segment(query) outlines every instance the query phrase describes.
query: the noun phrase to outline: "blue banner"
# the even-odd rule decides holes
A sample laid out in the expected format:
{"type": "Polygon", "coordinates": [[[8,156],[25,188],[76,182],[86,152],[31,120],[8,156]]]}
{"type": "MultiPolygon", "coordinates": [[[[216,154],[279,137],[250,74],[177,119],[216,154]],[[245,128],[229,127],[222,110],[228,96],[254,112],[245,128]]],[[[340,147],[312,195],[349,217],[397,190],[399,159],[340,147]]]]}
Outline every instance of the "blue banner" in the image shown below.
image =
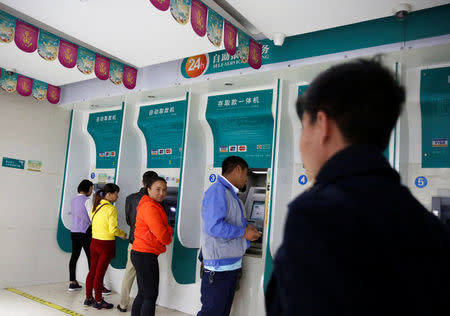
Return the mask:
{"type": "Polygon", "coordinates": [[[117,164],[119,152],[122,122],[122,118],[123,114],[122,110],[117,110],[115,111],[110,111],[94,113],[90,114],[87,128],[88,132],[92,137],[94,141],[96,149],[96,169],[113,169],[117,168],[117,164]]]}
{"type": "Polygon", "coordinates": [[[216,96],[209,96],[206,113],[206,118],[211,128],[214,139],[214,167],[219,168],[226,157],[235,155],[244,158],[248,163],[250,168],[270,168],[271,162],[274,121],[272,113],[273,90],[256,91],[216,96]]]}
{"type": "Polygon", "coordinates": [[[185,126],[185,121],[187,113],[187,100],[183,100],[174,102],[144,106],[140,108],[138,120],[138,126],[142,131],[146,140],[147,150],[147,168],[180,168],[182,160],[183,137],[185,126]]]}

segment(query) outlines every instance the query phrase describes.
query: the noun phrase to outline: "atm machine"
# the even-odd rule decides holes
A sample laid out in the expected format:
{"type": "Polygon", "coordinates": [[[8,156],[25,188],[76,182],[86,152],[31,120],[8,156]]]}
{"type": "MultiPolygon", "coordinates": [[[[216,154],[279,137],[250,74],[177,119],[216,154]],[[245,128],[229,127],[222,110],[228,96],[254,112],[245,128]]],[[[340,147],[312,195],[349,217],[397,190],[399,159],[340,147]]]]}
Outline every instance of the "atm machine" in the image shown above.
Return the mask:
{"type": "Polygon", "coordinates": [[[432,211],[434,215],[438,216],[440,220],[450,228],[450,197],[445,197],[439,196],[437,197],[432,197],[432,211]]]}
{"type": "MultiPolygon", "coordinates": [[[[256,229],[264,234],[264,226],[266,206],[266,187],[250,187],[245,203],[245,216],[248,223],[254,225],[256,229]]],[[[247,251],[247,253],[262,256],[262,235],[257,241],[251,242],[250,247],[247,251]]]]}

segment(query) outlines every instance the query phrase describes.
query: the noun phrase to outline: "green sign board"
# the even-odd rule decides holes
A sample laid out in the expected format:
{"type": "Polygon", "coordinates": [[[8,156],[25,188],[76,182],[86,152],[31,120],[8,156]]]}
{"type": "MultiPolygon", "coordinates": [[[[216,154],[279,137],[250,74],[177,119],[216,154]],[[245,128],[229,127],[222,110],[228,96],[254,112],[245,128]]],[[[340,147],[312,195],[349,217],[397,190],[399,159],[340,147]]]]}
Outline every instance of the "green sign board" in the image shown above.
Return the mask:
{"type": "Polygon", "coordinates": [[[450,135],[450,66],[444,68],[440,68],[421,70],[420,97],[420,101],[422,124],[422,168],[450,168],[450,149],[449,145],[450,135]]]}
{"type": "Polygon", "coordinates": [[[138,119],[138,126],[142,131],[146,140],[147,148],[147,168],[181,168],[184,128],[185,120],[187,113],[187,100],[183,100],[169,103],[141,106],[138,119]]]}
{"type": "Polygon", "coordinates": [[[123,110],[116,110],[114,111],[108,111],[89,114],[89,117],[87,130],[92,137],[94,141],[96,149],[96,168],[101,169],[115,169],[117,165],[120,144],[123,110]]]}
{"type": "Polygon", "coordinates": [[[14,159],[5,157],[3,157],[2,162],[2,166],[4,167],[20,169],[24,169],[25,165],[25,160],[14,159]]]}
{"type": "Polygon", "coordinates": [[[248,163],[250,168],[270,168],[271,162],[274,121],[272,113],[273,90],[256,91],[215,96],[210,96],[207,103],[206,118],[211,128],[214,139],[214,167],[221,167],[223,160],[229,156],[235,155],[244,158],[248,163]]]}

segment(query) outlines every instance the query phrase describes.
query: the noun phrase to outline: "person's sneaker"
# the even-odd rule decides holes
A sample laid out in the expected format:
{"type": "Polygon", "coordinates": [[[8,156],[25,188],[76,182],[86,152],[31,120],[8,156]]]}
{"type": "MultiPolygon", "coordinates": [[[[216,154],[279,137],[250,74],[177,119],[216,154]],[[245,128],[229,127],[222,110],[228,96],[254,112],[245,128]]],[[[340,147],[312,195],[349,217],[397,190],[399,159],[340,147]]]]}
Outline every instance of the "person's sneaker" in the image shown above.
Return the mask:
{"type": "Polygon", "coordinates": [[[110,290],[103,286],[102,293],[102,295],[110,295],[111,294],[111,290],[110,290]]]}
{"type": "Polygon", "coordinates": [[[119,303],[117,306],[117,309],[121,312],[125,312],[128,310],[126,308],[122,308],[119,303]]]}
{"type": "Polygon", "coordinates": [[[95,301],[93,300],[95,299],[91,298],[89,299],[85,299],[84,304],[85,306],[89,306],[93,305],[95,301]]]}
{"type": "Polygon", "coordinates": [[[115,306],[114,305],[103,300],[102,301],[98,303],[99,302],[94,302],[93,305],[93,307],[100,310],[101,309],[111,309],[115,306]]]}
{"type": "Polygon", "coordinates": [[[77,291],[82,289],[82,285],[81,287],[78,283],[70,283],[69,286],[68,291],[77,291]]]}

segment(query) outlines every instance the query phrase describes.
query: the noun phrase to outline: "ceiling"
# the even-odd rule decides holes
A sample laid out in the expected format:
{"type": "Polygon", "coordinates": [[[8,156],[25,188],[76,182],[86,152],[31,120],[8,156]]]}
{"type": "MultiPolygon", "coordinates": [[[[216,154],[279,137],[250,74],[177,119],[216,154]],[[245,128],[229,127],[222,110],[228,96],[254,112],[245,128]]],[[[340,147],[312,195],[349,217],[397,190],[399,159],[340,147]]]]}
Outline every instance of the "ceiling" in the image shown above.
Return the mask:
{"type": "MultiPolygon", "coordinates": [[[[180,25],[172,18],[170,13],[157,10],[148,0],[135,0],[131,1],[115,0],[0,0],[0,9],[57,35],[110,57],[139,68],[221,49],[212,45],[206,37],[202,38],[195,34],[190,25],[180,25]]],[[[242,28],[256,36],[272,38],[273,33],[279,32],[291,36],[392,15],[392,8],[400,2],[387,0],[372,1],[368,0],[349,0],[333,1],[317,0],[313,1],[287,0],[272,1],[252,0],[203,0],[206,4],[242,28]]],[[[91,78],[95,75],[86,76],[75,68],[71,69],[64,68],[58,61],[49,62],[44,60],[36,53],[29,54],[21,51],[12,43],[6,44],[0,43],[0,67],[12,69],[19,73],[56,85],[63,85],[91,78]]],[[[413,11],[449,3],[448,0],[410,0],[413,11]]]]}

